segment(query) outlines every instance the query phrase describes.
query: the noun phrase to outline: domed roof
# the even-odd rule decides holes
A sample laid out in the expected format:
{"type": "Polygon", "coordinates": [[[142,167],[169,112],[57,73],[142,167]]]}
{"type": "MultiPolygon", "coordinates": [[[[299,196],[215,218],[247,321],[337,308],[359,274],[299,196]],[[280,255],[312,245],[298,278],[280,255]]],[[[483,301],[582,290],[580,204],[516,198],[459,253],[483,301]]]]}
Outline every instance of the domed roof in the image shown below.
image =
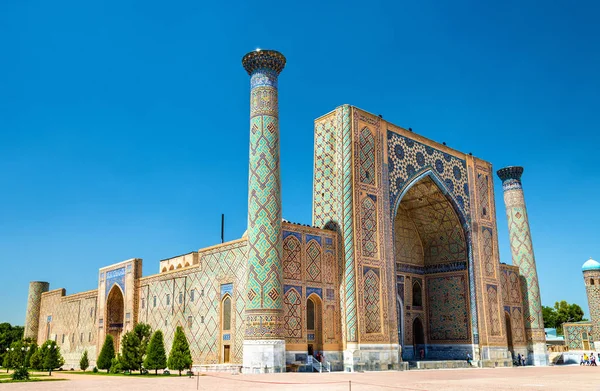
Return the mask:
{"type": "Polygon", "coordinates": [[[600,263],[591,258],[585,262],[582,267],[582,271],[596,270],[600,270],[600,263]]]}

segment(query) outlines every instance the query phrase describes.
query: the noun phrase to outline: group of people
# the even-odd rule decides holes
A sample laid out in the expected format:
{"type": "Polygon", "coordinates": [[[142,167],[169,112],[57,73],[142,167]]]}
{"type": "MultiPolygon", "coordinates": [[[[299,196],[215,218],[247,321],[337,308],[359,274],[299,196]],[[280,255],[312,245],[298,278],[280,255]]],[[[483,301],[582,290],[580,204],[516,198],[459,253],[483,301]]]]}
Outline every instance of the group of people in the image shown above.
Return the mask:
{"type": "Polygon", "coordinates": [[[517,358],[514,363],[516,363],[517,366],[525,366],[526,364],[526,360],[525,355],[521,355],[520,352],[517,356],[517,358]]]}
{"type": "Polygon", "coordinates": [[[596,361],[596,357],[595,357],[593,352],[589,354],[589,357],[587,353],[585,353],[581,356],[580,365],[593,366],[597,366],[596,361]]]}

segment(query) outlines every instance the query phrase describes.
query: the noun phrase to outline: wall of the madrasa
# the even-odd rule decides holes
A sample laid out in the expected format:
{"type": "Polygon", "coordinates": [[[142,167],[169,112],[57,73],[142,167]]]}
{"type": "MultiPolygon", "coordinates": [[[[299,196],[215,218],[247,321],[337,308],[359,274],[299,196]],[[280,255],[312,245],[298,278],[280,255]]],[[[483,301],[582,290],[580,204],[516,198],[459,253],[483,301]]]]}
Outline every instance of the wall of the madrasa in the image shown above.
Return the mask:
{"type": "Polygon", "coordinates": [[[229,362],[242,364],[244,332],[245,288],[247,280],[247,240],[241,239],[198,251],[199,263],[186,268],[178,269],[139,279],[140,298],[138,310],[138,321],[150,324],[153,330],[159,329],[163,331],[167,352],[171,348],[176,327],[182,326],[187,336],[194,364],[212,364],[224,362],[227,348],[229,352],[229,362]],[[231,322],[228,330],[224,329],[222,311],[224,299],[231,298],[231,322]]]}
{"type": "Polygon", "coordinates": [[[190,253],[178,256],[163,260],[159,261],[159,271],[162,272],[170,271],[198,264],[199,261],[198,252],[190,252],[190,253]]]}
{"type": "Polygon", "coordinates": [[[523,298],[519,273],[519,268],[511,265],[501,264],[501,279],[503,314],[503,319],[506,325],[508,331],[507,342],[510,351],[512,345],[515,356],[519,353],[526,354],[526,341],[523,314],[523,298]]]}
{"type": "Polygon", "coordinates": [[[286,361],[290,363],[296,361],[306,361],[306,355],[310,347],[315,355],[318,351],[325,352],[328,361],[341,363],[341,318],[339,300],[339,291],[340,283],[337,259],[337,235],[334,231],[313,228],[283,222],[283,263],[284,285],[284,332],[286,343],[286,361]],[[314,324],[308,320],[309,316],[308,305],[314,305],[314,324]]]}
{"type": "Polygon", "coordinates": [[[42,294],[40,311],[39,328],[37,342],[39,346],[48,339],[56,341],[65,360],[64,369],[79,368],[79,362],[84,351],[87,349],[91,367],[95,365],[98,342],[96,323],[97,313],[97,294],[96,290],[65,296],[65,289],[57,289],[42,294]]]}

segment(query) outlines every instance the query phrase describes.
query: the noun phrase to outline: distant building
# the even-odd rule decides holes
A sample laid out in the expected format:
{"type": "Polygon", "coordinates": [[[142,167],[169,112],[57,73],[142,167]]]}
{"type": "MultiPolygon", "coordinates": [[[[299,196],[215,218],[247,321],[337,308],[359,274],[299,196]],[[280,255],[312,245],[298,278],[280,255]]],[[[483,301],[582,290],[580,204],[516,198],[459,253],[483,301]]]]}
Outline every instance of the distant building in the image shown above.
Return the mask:
{"type": "Polygon", "coordinates": [[[600,263],[590,258],[583,264],[582,269],[588,302],[590,320],[571,323],[565,323],[563,327],[565,339],[565,344],[572,350],[600,350],[600,263]]]}

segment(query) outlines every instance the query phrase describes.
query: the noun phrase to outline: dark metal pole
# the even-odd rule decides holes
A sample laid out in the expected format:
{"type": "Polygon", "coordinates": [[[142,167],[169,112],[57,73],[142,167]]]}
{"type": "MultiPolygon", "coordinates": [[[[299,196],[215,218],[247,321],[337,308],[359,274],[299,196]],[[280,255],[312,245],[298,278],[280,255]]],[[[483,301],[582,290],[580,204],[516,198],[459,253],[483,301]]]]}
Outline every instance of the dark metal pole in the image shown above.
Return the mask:
{"type": "Polygon", "coordinates": [[[222,214],[221,225],[221,242],[224,243],[224,214],[222,214]]]}

